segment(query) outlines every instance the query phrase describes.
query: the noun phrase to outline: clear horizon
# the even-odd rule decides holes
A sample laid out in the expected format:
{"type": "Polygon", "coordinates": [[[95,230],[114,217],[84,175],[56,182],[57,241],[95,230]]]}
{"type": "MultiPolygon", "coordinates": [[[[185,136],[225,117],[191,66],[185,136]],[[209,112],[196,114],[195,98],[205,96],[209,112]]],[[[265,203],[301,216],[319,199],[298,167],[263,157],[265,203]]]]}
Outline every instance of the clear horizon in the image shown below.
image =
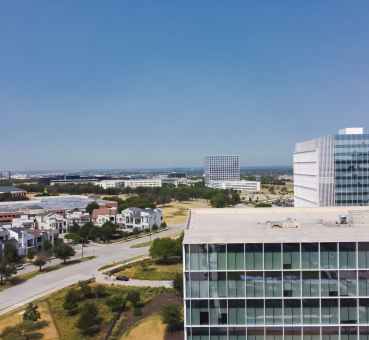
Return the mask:
{"type": "Polygon", "coordinates": [[[206,154],[240,154],[243,166],[291,164],[293,148],[296,142],[336,133],[341,128],[355,126],[369,127],[369,70],[368,66],[369,52],[369,3],[364,1],[349,2],[315,1],[298,4],[290,0],[282,2],[264,2],[234,1],[221,4],[208,1],[179,3],[160,1],[102,3],[96,0],[77,2],[69,0],[61,2],[8,2],[3,4],[0,14],[0,38],[3,44],[0,59],[0,139],[1,169],[64,169],[185,167],[189,164],[201,164],[206,154]]]}

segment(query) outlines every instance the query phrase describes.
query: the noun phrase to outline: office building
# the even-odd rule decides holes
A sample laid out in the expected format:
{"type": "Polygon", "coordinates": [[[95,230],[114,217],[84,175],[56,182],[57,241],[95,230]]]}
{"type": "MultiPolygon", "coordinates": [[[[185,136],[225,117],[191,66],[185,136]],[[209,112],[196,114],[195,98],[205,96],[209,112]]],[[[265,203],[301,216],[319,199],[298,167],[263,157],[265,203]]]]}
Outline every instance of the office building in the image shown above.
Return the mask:
{"type": "Polygon", "coordinates": [[[240,181],[240,161],[238,155],[212,155],[206,157],[205,162],[205,181],[207,185],[211,181],[240,181]]]}
{"type": "Polygon", "coordinates": [[[340,130],[337,135],[327,136],[296,144],[293,159],[294,181],[294,201],[295,207],[343,206],[352,206],[369,205],[369,134],[365,134],[362,128],[348,128],[340,130]]]}
{"type": "Polygon", "coordinates": [[[190,340],[337,340],[369,340],[369,209],[362,207],[327,207],[323,208],[198,209],[191,212],[184,238],[184,299],[185,339],[190,340]]]}
{"type": "Polygon", "coordinates": [[[242,192],[259,192],[261,188],[260,182],[256,181],[241,180],[237,181],[213,181],[213,180],[208,182],[207,186],[216,189],[221,189],[225,190],[229,189],[242,192]]]}

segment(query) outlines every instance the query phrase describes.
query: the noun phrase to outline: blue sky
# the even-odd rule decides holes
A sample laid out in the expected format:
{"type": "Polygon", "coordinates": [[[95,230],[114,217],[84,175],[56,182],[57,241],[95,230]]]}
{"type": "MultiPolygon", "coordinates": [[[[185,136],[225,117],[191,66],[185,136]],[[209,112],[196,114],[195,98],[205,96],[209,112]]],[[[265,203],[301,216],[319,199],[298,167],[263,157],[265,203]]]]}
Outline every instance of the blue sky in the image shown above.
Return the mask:
{"type": "Polygon", "coordinates": [[[369,128],[369,1],[363,1],[239,1],[38,1],[2,1],[0,14],[0,169],[120,168],[200,165],[206,153],[240,153],[242,165],[290,165],[294,143],[308,138],[335,133],[339,128],[347,126],[363,126],[369,128]]]}

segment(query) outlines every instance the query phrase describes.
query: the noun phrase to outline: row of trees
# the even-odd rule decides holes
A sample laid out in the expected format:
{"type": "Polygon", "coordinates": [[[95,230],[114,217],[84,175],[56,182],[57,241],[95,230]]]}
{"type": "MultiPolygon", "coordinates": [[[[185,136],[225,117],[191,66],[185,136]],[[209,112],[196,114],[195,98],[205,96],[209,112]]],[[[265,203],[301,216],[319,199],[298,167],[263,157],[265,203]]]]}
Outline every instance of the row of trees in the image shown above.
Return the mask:
{"type": "MultiPolygon", "coordinates": [[[[23,184],[18,186],[31,192],[46,193],[49,195],[55,195],[60,193],[79,194],[97,194],[116,195],[124,193],[136,195],[125,200],[115,198],[118,202],[120,211],[129,207],[153,208],[157,205],[169,203],[173,200],[180,201],[184,201],[201,198],[209,200],[213,207],[223,207],[233,205],[240,202],[240,198],[237,192],[230,190],[224,190],[208,188],[202,183],[198,183],[192,186],[180,186],[176,187],[172,185],[164,185],[159,188],[122,188],[104,189],[99,186],[91,184],[68,184],[48,186],[41,184],[23,184]]],[[[110,197],[108,199],[114,199],[110,197]]]]}

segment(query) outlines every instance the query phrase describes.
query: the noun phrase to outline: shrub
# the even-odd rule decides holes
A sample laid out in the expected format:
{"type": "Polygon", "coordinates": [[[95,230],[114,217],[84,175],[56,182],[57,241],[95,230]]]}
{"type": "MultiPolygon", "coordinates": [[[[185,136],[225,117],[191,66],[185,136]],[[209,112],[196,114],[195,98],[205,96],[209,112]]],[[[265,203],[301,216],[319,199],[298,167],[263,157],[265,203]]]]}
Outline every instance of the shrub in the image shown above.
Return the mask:
{"type": "Polygon", "coordinates": [[[95,304],[93,303],[86,303],[81,309],[80,317],[79,318],[77,322],[77,327],[78,327],[82,334],[89,335],[93,335],[100,331],[101,321],[102,321],[97,308],[95,304]]]}
{"type": "Polygon", "coordinates": [[[134,307],[139,305],[140,303],[140,296],[139,292],[135,290],[130,290],[127,295],[127,299],[134,307]]]}
{"type": "Polygon", "coordinates": [[[70,315],[74,315],[78,310],[78,303],[80,300],[80,296],[79,292],[75,289],[70,289],[65,296],[64,300],[63,307],[67,312],[70,315]]]}
{"type": "Polygon", "coordinates": [[[82,297],[86,299],[91,298],[93,297],[93,293],[91,288],[88,283],[84,281],[80,281],[79,284],[80,289],[82,297]]]}
{"type": "Polygon", "coordinates": [[[110,308],[113,313],[116,312],[121,312],[125,310],[127,302],[126,296],[116,295],[109,298],[106,303],[110,308]]]}
{"type": "Polygon", "coordinates": [[[25,311],[23,315],[23,319],[24,321],[28,321],[35,322],[40,319],[41,316],[38,310],[38,306],[33,304],[34,303],[29,303],[27,306],[25,311]]]}
{"type": "Polygon", "coordinates": [[[97,285],[94,290],[95,292],[96,299],[97,298],[102,298],[107,296],[108,294],[107,290],[106,290],[105,286],[101,285],[97,285]]]}
{"type": "Polygon", "coordinates": [[[170,304],[165,306],[164,306],[161,312],[162,321],[167,325],[167,329],[169,332],[173,332],[178,330],[182,328],[183,326],[183,322],[182,311],[180,306],[176,304],[170,304]]]}
{"type": "Polygon", "coordinates": [[[141,307],[137,306],[135,306],[133,312],[134,316],[140,316],[142,315],[142,311],[141,307]]]}

